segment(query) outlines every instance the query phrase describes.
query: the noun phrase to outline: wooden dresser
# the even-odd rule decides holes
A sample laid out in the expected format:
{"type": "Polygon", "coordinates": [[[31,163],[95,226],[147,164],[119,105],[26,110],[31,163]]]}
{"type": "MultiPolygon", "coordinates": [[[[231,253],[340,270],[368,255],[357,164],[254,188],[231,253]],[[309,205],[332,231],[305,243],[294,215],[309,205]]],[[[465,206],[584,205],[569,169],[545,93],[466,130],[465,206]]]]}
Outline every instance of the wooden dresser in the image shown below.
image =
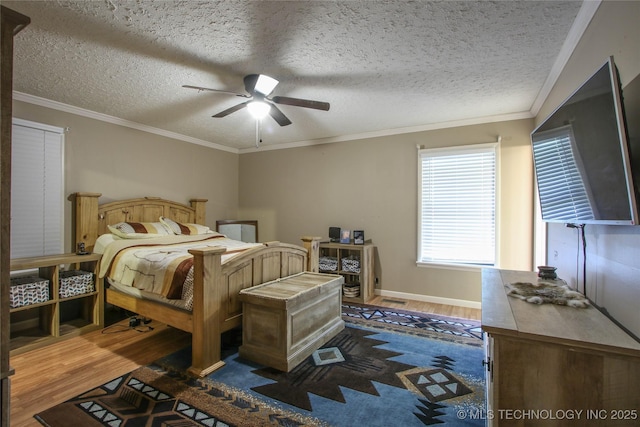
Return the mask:
{"type": "Polygon", "coordinates": [[[581,309],[549,304],[536,305],[506,295],[504,284],[520,281],[533,282],[538,280],[536,273],[503,270],[485,269],[482,274],[482,327],[485,334],[485,357],[487,388],[487,425],[498,426],[640,426],[640,344],[594,307],[581,309]]]}

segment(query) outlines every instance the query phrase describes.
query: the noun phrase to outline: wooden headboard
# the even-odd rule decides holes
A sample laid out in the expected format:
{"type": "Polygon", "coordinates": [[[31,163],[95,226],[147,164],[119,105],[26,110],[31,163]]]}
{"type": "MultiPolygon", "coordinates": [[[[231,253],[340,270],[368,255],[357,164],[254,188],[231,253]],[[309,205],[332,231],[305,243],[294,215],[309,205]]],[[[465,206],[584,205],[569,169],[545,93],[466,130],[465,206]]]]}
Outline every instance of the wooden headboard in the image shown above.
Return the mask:
{"type": "Polygon", "coordinates": [[[87,251],[92,251],[96,240],[100,235],[108,232],[107,226],[126,221],[133,222],[158,222],[161,215],[178,222],[189,223],[205,224],[207,199],[190,199],[190,206],[156,197],[146,197],[109,202],[99,205],[98,200],[101,195],[100,193],[73,193],[69,197],[73,204],[73,211],[72,220],[74,224],[74,249],[78,243],[83,242],[87,251]]]}

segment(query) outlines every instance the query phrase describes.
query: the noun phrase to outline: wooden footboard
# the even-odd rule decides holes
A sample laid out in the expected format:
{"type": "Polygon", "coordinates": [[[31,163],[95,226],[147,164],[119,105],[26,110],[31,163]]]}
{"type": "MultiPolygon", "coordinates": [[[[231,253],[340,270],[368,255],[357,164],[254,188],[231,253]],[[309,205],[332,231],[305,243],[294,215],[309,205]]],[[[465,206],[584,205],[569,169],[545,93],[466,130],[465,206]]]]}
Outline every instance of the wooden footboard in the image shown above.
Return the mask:
{"type": "MultiPolygon", "coordinates": [[[[113,305],[191,333],[192,337],[192,364],[188,372],[196,376],[204,376],[224,365],[221,359],[221,333],[241,325],[242,306],[238,298],[240,290],[273,280],[305,271],[318,272],[319,237],[302,237],[303,246],[275,242],[269,242],[260,247],[250,249],[222,264],[221,257],[226,249],[217,247],[189,251],[194,257],[194,287],[193,310],[189,311],[159,302],[137,298],[112,289],[106,289],[106,301],[113,305]]],[[[92,248],[95,240],[112,221],[154,222],[162,215],[181,222],[197,222],[204,219],[204,204],[207,200],[199,199],[192,200],[192,207],[156,198],[141,198],[108,203],[98,206],[99,193],[76,193],[70,197],[74,203],[75,243],[84,242],[87,248],[92,248]]]]}
{"type": "MultiPolygon", "coordinates": [[[[221,259],[224,249],[189,250],[194,256],[194,297],[192,339],[192,366],[188,369],[192,375],[204,376],[224,365],[220,358],[221,347],[220,336],[223,332],[242,325],[242,305],[238,297],[240,291],[246,288],[308,270],[309,258],[317,258],[317,252],[310,257],[306,248],[278,242],[270,242],[261,247],[251,249],[221,266],[221,259]]],[[[309,243],[318,242],[319,238],[305,238],[309,243]]]]}
{"type": "MultiPolygon", "coordinates": [[[[221,359],[221,334],[242,324],[242,305],[238,298],[239,292],[243,289],[273,280],[309,270],[309,259],[318,258],[317,250],[311,254],[303,247],[277,242],[271,242],[262,247],[253,248],[236,257],[227,263],[221,265],[221,256],[225,252],[224,248],[214,247],[189,251],[194,257],[194,286],[193,309],[189,311],[155,301],[142,299],[111,289],[106,289],[106,302],[148,318],[157,320],[192,334],[192,365],[187,371],[195,376],[205,376],[224,365],[221,359]]],[[[304,238],[305,244],[316,246],[320,238],[304,238]]]]}

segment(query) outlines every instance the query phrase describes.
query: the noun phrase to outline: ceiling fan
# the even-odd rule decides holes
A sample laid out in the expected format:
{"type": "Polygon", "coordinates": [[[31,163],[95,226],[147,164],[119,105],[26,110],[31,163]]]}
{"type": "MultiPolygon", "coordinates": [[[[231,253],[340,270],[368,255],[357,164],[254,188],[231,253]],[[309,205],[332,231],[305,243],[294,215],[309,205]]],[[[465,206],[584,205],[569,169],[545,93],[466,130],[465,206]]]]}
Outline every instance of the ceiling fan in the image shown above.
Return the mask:
{"type": "Polygon", "coordinates": [[[269,97],[279,82],[275,79],[266,75],[260,74],[250,74],[244,77],[244,85],[248,95],[228,91],[195,86],[187,85],[183,85],[184,88],[196,89],[200,91],[209,91],[229,94],[250,99],[211,116],[217,118],[221,118],[246,107],[254,117],[260,119],[264,117],[268,114],[281,126],[286,126],[292,123],[275,104],[288,105],[314,109],[328,111],[330,107],[330,103],[305,99],[277,96],[269,97]]]}

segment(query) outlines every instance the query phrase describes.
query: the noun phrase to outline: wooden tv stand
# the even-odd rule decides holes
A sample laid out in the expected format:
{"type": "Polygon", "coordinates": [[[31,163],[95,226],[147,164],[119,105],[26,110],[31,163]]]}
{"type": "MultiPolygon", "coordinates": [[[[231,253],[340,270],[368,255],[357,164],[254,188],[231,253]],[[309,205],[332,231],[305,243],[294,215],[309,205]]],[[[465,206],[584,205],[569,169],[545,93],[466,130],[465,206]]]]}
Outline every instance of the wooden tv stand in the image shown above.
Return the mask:
{"type": "Polygon", "coordinates": [[[506,295],[504,285],[518,281],[533,282],[538,280],[536,273],[504,270],[486,269],[482,271],[482,327],[485,334],[485,357],[487,388],[487,417],[489,426],[563,426],[567,425],[602,426],[640,426],[640,344],[594,307],[584,309],[548,304],[536,305],[506,295]]]}

